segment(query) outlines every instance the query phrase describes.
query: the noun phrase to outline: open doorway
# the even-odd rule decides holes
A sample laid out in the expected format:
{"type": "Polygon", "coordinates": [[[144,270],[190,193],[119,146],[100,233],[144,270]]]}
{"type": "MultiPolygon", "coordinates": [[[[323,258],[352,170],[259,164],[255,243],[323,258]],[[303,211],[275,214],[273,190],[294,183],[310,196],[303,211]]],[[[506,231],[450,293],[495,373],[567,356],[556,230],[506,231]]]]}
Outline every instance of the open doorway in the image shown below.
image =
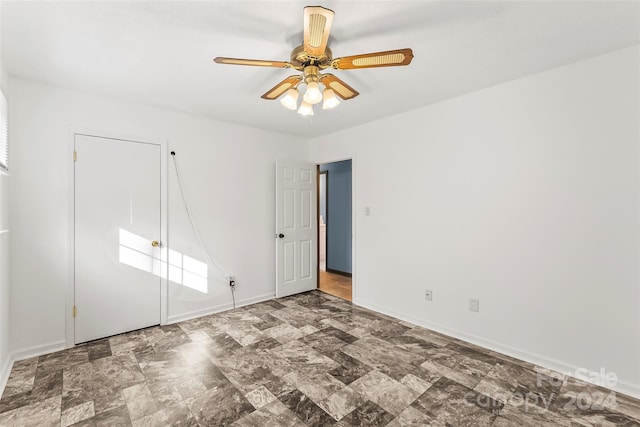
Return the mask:
{"type": "Polygon", "coordinates": [[[352,169],[351,160],[342,161],[318,165],[318,289],[329,294],[351,301],[352,297],[352,169]]]}

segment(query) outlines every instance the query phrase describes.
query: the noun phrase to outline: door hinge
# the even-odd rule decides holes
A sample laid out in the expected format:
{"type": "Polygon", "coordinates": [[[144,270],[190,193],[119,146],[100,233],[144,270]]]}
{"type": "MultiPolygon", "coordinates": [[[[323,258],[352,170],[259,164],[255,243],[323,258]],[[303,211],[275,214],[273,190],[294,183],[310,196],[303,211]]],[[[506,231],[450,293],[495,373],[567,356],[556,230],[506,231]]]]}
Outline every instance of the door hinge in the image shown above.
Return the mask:
{"type": "Polygon", "coordinates": [[[72,311],[72,312],[74,319],[77,315],[77,308],[74,304],[72,311]]]}
{"type": "Polygon", "coordinates": [[[74,150],[73,154],[73,158],[74,162],[77,161],[77,151],[74,150]]]}

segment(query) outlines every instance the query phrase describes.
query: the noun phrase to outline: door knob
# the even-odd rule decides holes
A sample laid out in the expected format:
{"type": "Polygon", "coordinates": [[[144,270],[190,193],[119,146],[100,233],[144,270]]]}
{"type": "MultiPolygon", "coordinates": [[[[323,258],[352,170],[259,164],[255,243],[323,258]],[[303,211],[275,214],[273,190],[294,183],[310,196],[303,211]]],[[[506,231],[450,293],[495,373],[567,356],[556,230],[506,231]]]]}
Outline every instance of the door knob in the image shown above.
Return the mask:
{"type": "Polygon", "coordinates": [[[160,245],[161,244],[157,241],[155,240],[151,242],[151,245],[154,247],[159,247],[160,245]]]}
{"type": "Polygon", "coordinates": [[[285,235],[281,233],[279,235],[278,233],[278,238],[282,239],[283,237],[284,239],[285,235]]]}

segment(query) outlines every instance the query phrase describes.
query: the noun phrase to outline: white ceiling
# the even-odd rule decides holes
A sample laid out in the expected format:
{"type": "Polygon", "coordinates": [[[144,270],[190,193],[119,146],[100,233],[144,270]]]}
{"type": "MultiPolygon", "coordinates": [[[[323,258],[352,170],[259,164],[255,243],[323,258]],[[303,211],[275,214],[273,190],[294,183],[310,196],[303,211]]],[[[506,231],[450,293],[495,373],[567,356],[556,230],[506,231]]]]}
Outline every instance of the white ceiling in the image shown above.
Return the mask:
{"type": "Polygon", "coordinates": [[[322,135],[521,77],[638,43],[640,39],[640,1],[327,1],[320,2],[276,1],[2,1],[2,60],[8,73],[26,78],[201,115],[269,130],[303,136],[322,135]],[[332,72],[360,92],[360,96],[329,111],[317,110],[315,116],[306,118],[281,107],[277,101],[260,100],[260,95],[291,74],[292,70],[214,64],[211,59],[217,56],[288,61],[291,50],[302,42],[302,7],[320,4],[333,10],[336,14],[329,44],[335,57],[407,47],[413,48],[415,58],[410,66],[332,72]]]}

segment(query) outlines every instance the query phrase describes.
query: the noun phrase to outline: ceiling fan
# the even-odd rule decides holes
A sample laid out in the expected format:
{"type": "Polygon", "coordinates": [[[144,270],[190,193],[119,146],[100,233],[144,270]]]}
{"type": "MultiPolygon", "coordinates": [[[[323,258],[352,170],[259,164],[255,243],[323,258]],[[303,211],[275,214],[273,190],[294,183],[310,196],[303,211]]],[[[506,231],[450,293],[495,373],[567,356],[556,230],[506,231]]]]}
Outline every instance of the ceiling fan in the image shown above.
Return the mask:
{"type": "Polygon", "coordinates": [[[282,105],[303,115],[313,115],[313,105],[323,101],[323,109],[333,108],[340,103],[336,96],[348,101],[359,95],[357,91],[333,74],[320,72],[326,69],[348,70],[353,69],[410,65],[414,54],[410,48],[369,53],[333,59],[331,50],[327,45],[334,17],[334,11],[318,6],[309,6],[304,8],[304,36],[303,45],[296,47],[291,53],[290,61],[275,61],[218,57],[213,60],[217,63],[222,64],[288,68],[303,72],[286,78],[262,95],[263,99],[274,100],[287,93],[281,100],[282,105]],[[306,83],[306,88],[300,108],[297,107],[298,87],[301,83],[306,83]],[[320,83],[325,87],[323,92],[320,83]]]}

